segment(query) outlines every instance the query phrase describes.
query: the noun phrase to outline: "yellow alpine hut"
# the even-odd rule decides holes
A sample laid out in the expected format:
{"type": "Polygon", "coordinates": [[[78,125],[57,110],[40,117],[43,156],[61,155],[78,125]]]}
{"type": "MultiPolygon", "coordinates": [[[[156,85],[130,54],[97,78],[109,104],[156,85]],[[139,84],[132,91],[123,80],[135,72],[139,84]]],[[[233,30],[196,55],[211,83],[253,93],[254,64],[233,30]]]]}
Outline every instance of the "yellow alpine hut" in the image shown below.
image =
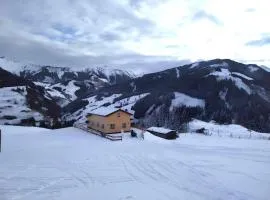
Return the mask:
{"type": "Polygon", "coordinates": [[[88,127],[91,129],[93,129],[106,134],[116,133],[125,132],[129,132],[131,127],[131,118],[132,114],[128,112],[118,108],[106,107],[100,107],[87,115],[88,127]]]}

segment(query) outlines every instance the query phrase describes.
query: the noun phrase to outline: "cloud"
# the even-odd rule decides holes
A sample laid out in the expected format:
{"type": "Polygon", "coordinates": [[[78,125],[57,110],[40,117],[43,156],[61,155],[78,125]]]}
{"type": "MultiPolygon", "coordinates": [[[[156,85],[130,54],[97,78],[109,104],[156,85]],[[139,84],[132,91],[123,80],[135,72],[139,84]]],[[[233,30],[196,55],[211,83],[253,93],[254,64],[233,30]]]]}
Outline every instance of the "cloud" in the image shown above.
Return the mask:
{"type": "Polygon", "coordinates": [[[116,33],[110,32],[106,32],[99,35],[99,36],[102,40],[107,41],[114,41],[121,40],[121,36],[116,33]]]}
{"type": "Polygon", "coordinates": [[[192,20],[201,20],[206,19],[217,25],[222,25],[222,22],[215,16],[203,10],[200,10],[198,11],[193,15],[192,20]]]}
{"type": "Polygon", "coordinates": [[[253,40],[246,43],[246,45],[251,46],[263,46],[270,45],[270,36],[266,37],[264,37],[260,39],[256,40],[253,40]]]}
{"type": "Polygon", "coordinates": [[[248,8],[244,11],[247,12],[255,12],[257,10],[254,8],[248,8]]]}
{"type": "Polygon", "coordinates": [[[267,35],[259,40],[252,41],[253,38],[260,38],[262,34],[269,32],[268,26],[263,22],[270,17],[267,0],[248,1],[244,0],[235,1],[231,0],[226,1],[206,0],[139,0],[82,0],[78,1],[72,0],[46,0],[42,1],[30,0],[26,1],[8,0],[3,0],[0,4],[0,54],[13,59],[42,64],[48,64],[68,66],[75,68],[91,67],[106,65],[141,72],[150,72],[176,66],[180,64],[198,60],[213,59],[219,57],[240,60],[267,60],[270,47],[267,35]]]}

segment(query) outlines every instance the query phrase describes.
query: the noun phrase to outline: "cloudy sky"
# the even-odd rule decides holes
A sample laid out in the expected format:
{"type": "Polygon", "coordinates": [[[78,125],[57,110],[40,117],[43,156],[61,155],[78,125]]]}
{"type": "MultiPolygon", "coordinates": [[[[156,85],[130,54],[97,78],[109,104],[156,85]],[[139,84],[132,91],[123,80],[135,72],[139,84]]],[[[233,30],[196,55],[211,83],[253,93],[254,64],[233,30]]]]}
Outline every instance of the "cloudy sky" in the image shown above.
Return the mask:
{"type": "Polygon", "coordinates": [[[132,70],[139,73],[154,71],[200,60],[205,60],[217,58],[228,58],[247,63],[254,63],[270,66],[270,28],[269,24],[270,16],[269,9],[270,5],[269,0],[158,0],[42,0],[0,0],[0,56],[5,56],[12,59],[40,64],[49,64],[67,66],[78,68],[100,66],[106,65],[124,69],[132,70]]]}

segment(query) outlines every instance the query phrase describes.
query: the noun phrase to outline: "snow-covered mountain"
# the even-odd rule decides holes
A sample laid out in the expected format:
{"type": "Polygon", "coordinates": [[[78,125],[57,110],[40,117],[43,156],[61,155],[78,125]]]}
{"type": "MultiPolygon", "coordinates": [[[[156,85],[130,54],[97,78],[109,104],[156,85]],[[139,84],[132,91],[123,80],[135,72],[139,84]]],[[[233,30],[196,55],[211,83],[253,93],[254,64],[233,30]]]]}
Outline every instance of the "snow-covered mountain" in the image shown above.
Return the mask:
{"type": "Polygon", "coordinates": [[[60,117],[61,111],[59,106],[55,102],[50,94],[42,87],[37,86],[32,82],[9,72],[0,68],[0,124],[15,124],[35,126],[52,127],[57,127],[60,123],[60,117]]]}
{"type": "Polygon", "coordinates": [[[32,81],[37,85],[44,87],[51,96],[56,100],[58,104],[62,107],[75,100],[79,97],[82,97],[99,89],[103,87],[124,82],[131,79],[136,76],[130,72],[122,70],[117,69],[113,69],[106,67],[103,68],[99,67],[95,68],[91,68],[79,71],[73,70],[69,68],[64,67],[44,66],[40,65],[28,64],[20,62],[16,62],[2,57],[0,60],[0,67],[25,79],[32,81]]]}
{"type": "MultiPolygon", "coordinates": [[[[34,91],[39,91],[39,95],[44,99],[52,103],[56,103],[61,107],[61,112],[62,122],[70,124],[76,121],[85,121],[87,113],[102,106],[120,107],[130,112],[134,113],[134,120],[145,126],[163,126],[176,129],[181,129],[185,123],[195,118],[206,121],[214,121],[227,124],[236,123],[257,131],[270,132],[270,73],[268,69],[253,64],[247,65],[226,59],[218,59],[199,62],[178,67],[159,72],[136,77],[132,74],[128,72],[120,70],[111,70],[108,68],[97,68],[80,71],[74,71],[68,68],[63,68],[47,66],[27,65],[10,61],[4,58],[0,58],[0,67],[15,73],[19,76],[12,75],[4,77],[8,82],[2,80],[2,87],[9,87],[31,85],[34,91]]],[[[2,113],[7,113],[3,109],[2,113]]]]}
{"type": "Polygon", "coordinates": [[[84,98],[78,100],[70,104],[64,108],[65,115],[65,119],[84,120],[86,112],[96,108],[102,105],[111,106],[119,106],[119,102],[134,98],[140,96],[135,102],[133,101],[131,107],[134,113],[135,118],[144,126],[163,126],[176,129],[179,129],[183,123],[189,121],[193,118],[209,121],[213,120],[224,124],[237,123],[249,128],[254,129],[259,131],[270,132],[270,72],[259,66],[255,65],[247,65],[226,59],[215,59],[217,60],[204,61],[166,70],[158,73],[147,74],[129,81],[124,84],[119,84],[103,88],[84,98]]]}

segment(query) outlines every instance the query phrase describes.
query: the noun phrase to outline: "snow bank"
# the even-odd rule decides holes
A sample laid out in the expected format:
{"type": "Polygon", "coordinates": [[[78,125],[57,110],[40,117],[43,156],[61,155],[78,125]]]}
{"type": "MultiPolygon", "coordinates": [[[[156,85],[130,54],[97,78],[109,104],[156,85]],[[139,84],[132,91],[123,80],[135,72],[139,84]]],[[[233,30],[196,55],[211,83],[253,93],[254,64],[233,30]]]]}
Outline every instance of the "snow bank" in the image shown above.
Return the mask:
{"type": "Polygon", "coordinates": [[[188,127],[190,132],[194,132],[199,129],[204,128],[208,131],[209,135],[224,137],[240,138],[253,139],[264,139],[268,140],[270,138],[270,134],[266,133],[261,133],[250,130],[242,126],[234,124],[226,125],[215,124],[214,122],[206,122],[198,120],[193,120],[193,121],[189,123],[188,127]]]}
{"type": "Polygon", "coordinates": [[[154,143],[169,144],[174,144],[168,140],[158,137],[154,135],[149,132],[145,131],[147,132],[144,132],[144,140],[148,142],[154,143]]]}

